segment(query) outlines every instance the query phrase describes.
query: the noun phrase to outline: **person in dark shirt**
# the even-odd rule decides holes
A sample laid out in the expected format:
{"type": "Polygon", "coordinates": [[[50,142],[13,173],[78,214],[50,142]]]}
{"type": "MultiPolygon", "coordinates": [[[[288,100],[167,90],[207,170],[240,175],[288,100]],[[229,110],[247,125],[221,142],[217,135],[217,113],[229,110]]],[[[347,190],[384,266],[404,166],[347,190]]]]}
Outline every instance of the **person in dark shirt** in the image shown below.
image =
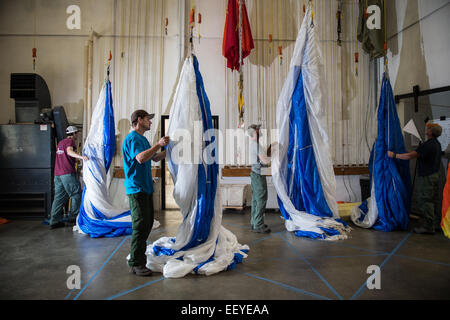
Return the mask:
{"type": "Polygon", "coordinates": [[[62,211],[69,198],[72,200],[69,213],[68,222],[74,222],[78,214],[81,203],[81,187],[75,171],[75,159],[87,161],[88,157],[77,154],[73,149],[76,148],[75,144],[78,134],[78,129],[73,126],[69,126],[66,130],[67,137],[59,142],[57,146],[54,173],[54,178],[55,192],[51,212],[49,224],[51,229],[65,226],[65,224],[62,220],[62,211]]]}
{"type": "Polygon", "coordinates": [[[434,213],[438,212],[439,200],[439,175],[442,151],[441,145],[437,138],[441,136],[442,132],[442,127],[437,124],[431,124],[427,124],[426,133],[427,141],[419,146],[416,150],[408,153],[398,154],[388,151],[388,156],[395,159],[409,160],[417,158],[418,163],[417,196],[419,206],[419,210],[422,216],[423,221],[422,225],[413,229],[413,232],[421,234],[434,234],[438,216],[434,213]]]}

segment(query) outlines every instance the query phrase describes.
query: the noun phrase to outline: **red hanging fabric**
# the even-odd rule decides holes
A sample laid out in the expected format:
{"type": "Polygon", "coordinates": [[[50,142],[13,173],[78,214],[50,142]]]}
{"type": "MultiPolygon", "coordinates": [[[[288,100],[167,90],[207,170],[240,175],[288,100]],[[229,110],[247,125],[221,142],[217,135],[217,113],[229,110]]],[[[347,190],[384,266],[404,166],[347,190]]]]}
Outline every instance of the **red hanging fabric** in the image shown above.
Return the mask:
{"type": "MultiPolygon", "coordinates": [[[[235,0],[228,0],[227,10],[222,47],[223,56],[227,59],[227,67],[233,70],[240,70],[239,39],[239,3],[235,0]]],[[[242,22],[242,60],[249,55],[254,46],[250,25],[248,18],[245,4],[242,5],[242,13],[243,17],[242,22]]]]}
{"type": "Polygon", "coordinates": [[[244,59],[249,55],[250,55],[252,49],[254,49],[254,43],[251,31],[251,29],[248,17],[245,3],[244,2],[242,7],[243,21],[243,33],[242,58],[244,59]]]}

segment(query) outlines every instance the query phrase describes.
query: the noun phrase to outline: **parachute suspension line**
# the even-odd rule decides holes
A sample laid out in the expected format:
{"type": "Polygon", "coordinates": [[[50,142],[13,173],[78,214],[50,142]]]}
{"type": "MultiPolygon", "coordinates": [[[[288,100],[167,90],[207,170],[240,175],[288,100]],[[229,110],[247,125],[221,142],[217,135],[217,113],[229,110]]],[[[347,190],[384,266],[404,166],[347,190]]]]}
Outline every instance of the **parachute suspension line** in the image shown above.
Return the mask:
{"type": "Polygon", "coordinates": [[[358,73],[359,55],[359,50],[357,37],[358,31],[358,25],[357,6],[358,5],[357,2],[359,0],[355,0],[354,7],[354,19],[353,19],[355,26],[355,65],[356,71],[355,73],[358,78],[358,73]]]}
{"type": "Polygon", "coordinates": [[[314,22],[316,8],[315,10],[316,6],[317,8],[317,3],[314,2],[314,0],[310,0],[311,6],[311,27],[314,27],[314,22]]]}
{"type": "MultiPolygon", "coordinates": [[[[271,115],[271,120],[270,124],[271,128],[275,128],[276,124],[275,118],[276,110],[276,97],[275,76],[275,66],[274,64],[270,70],[271,86],[271,101],[270,105],[271,115]]],[[[272,52],[273,48],[272,39],[274,32],[274,18],[273,13],[276,12],[273,8],[274,7],[274,3],[272,0],[271,4],[272,8],[271,9],[272,14],[269,14],[270,20],[270,25],[269,44],[269,61],[272,61],[272,52]]]]}
{"type": "MultiPolygon", "coordinates": [[[[159,97],[158,95],[159,102],[158,107],[159,105],[158,114],[160,117],[162,113],[163,103],[163,85],[162,87],[163,79],[164,66],[165,48],[165,43],[164,36],[165,30],[160,26],[161,30],[159,39],[160,43],[160,56],[159,58],[160,62],[159,71],[160,69],[159,80],[159,97]]],[[[161,1],[161,17],[164,17],[166,13],[166,1],[161,1]]],[[[161,131],[161,124],[159,124],[158,127],[157,131],[161,131]]],[[[160,136],[160,132],[157,132],[155,139],[160,136]]]]}
{"type": "MultiPolygon", "coordinates": [[[[139,71],[140,69],[138,65],[139,58],[140,52],[140,43],[139,38],[136,38],[135,49],[135,78],[134,93],[134,97],[135,101],[134,105],[142,103],[139,100],[139,95],[138,88],[137,84],[139,83],[139,71]]],[[[140,21],[141,6],[141,2],[139,1],[137,6],[138,6],[137,14],[136,35],[140,34],[139,33],[140,21]]],[[[130,35],[131,33],[131,27],[130,29],[130,35]]]]}
{"type": "Polygon", "coordinates": [[[238,25],[239,39],[239,69],[238,92],[238,110],[239,112],[238,127],[244,127],[244,107],[243,86],[243,69],[242,71],[243,57],[242,51],[243,49],[243,22],[242,24],[243,18],[242,5],[244,0],[239,0],[239,21],[238,25]]]}
{"type": "MultiPolygon", "coordinates": [[[[330,55],[330,71],[331,69],[330,76],[331,80],[330,83],[332,83],[331,90],[331,103],[332,117],[331,121],[332,123],[333,150],[333,161],[336,161],[337,157],[337,150],[336,146],[337,144],[336,142],[337,134],[336,130],[337,126],[335,126],[335,88],[334,83],[335,83],[334,79],[335,75],[335,68],[333,63],[334,59],[334,42],[330,41],[331,50],[330,55]]],[[[330,1],[330,15],[332,15],[333,10],[333,3],[334,2],[330,1]]],[[[332,21],[331,18],[330,21],[332,21]]]]}
{"type": "Polygon", "coordinates": [[[343,4],[343,0],[338,0],[338,5],[337,14],[337,31],[338,37],[337,44],[338,46],[342,46],[342,41],[341,37],[342,31],[342,14],[343,4]]]}
{"type": "Polygon", "coordinates": [[[33,66],[33,71],[35,71],[37,54],[36,40],[37,36],[37,7],[36,5],[37,1],[34,1],[34,29],[33,46],[32,50],[33,66]]]}
{"type": "MultiPolygon", "coordinates": [[[[270,76],[270,71],[269,67],[270,63],[268,47],[264,45],[264,63],[263,63],[265,74],[265,119],[264,124],[266,129],[269,129],[270,113],[271,105],[271,90],[267,89],[269,88],[270,76]]],[[[266,8],[267,15],[263,15],[268,17],[268,23],[264,25],[267,29],[266,32],[267,32],[270,27],[270,14],[268,8],[267,9],[265,5],[263,8],[266,8]]],[[[263,33],[263,34],[267,34],[268,33],[263,33]]]]}
{"type": "MultiPolygon", "coordinates": [[[[228,91],[227,62],[225,58],[224,61],[224,81],[225,85],[224,87],[225,107],[225,128],[229,127],[230,126],[229,121],[229,106],[228,91]]],[[[226,21],[227,11],[227,1],[222,1],[223,6],[223,10],[222,8],[224,14],[223,19],[223,21],[226,21]]],[[[224,142],[225,147],[227,142],[226,140],[226,136],[225,134],[224,141],[224,142]]]]}
{"type": "MultiPolygon", "coordinates": [[[[262,65],[264,74],[263,83],[264,92],[263,101],[264,110],[263,117],[264,120],[262,120],[264,126],[267,128],[267,121],[268,117],[267,112],[267,105],[268,107],[267,98],[269,93],[267,89],[267,76],[266,59],[267,55],[266,50],[266,46],[264,45],[265,41],[264,40],[265,28],[268,24],[264,22],[263,27],[261,34],[262,34],[261,40],[262,38],[263,50],[263,58],[262,65]]],[[[265,7],[263,4],[262,9],[262,16],[265,17],[265,7]]]]}
{"type": "Polygon", "coordinates": [[[124,31],[125,25],[125,3],[126,2],[122,1],[121,9],[120,13],[121,15],[120,30],[120,54],[119,71],[118,76],[119,74],[119,79],[117,79],[117,83],[119,83],[118,88],[118,97],[119,103],[117,104],[116,102],[116,104],[118,111],[119,117],[122,118],[121,110],[122,100],[122,86],[123,84],[122,77],[124,73],[124,37],[125,29],[124,31]]]}
{"type": "MultiPolygon", "coordinates": [[[[328,128],[332,128],[328,132],[329,137],[334,137],[333,128],[334,128],[333,123],[333,116],[334,106],[332,102],[332,97],[334,93],[330,92],[331,96],[329,99],[329,106],[330,112],[327,112],[327,124],[328,128]]],[[[329,47],[329,67],[325,70],[329,70],[328,77],[329,81],[327,83],[333,84],[332,77],[331,79],[333,66],[332,64],[332,60],[333,40],[330,36],[329,47]]],[[[330,147],[332,151],[332,162],[334,163],[335,156],[334,151],[334,140],[330,138],[330,147]]],[[[329,13],[330,17],[329,21],[333,21],[332,1],[329,1],[329,13]]],[[[329,23],[329,33],[331,36],[333,28],[333,24],[329,23]]],[[[333,86],[331,84],[330,89],[332,90],[333,86]]]]}
{"type": "Polygon", "coordinates": [[[193,37],[193,29],[195,25],[195,9],[193,5],[192,3],[192,8],[190,12],[189,32],[189,34],[190,50],[189,55],[193,55],[194,54],[193,37]]]}
{"type": "MultiPolygon", "coordinates": [[[[149,9],[148,7],[148,3],[146,0],[146,6],[145,11],[146,9],[145,20],[145,27],[144,36],[145,41],[144,48],[145,52],[144,59],[144,65],[147,66],[147,70],[148,74],[152,74],[150,72],[148,61],[149,59],[148,40],[148,36],[147,32],[148,26],[148,22],[151,21],[148,16],[149,9]]],[[[145,105],[149,105],[148,90],[145,90],[144,97],[144,101],[145,105]]]]}
{"type": "Polygon", "coordinates": [[[387,14],[386,4],[386,0],[383,1],[384,17],[384,71],[386,75],[387,78],[389,78],[388,67],[388,63],[387,52],[388,48],[387,39],[387,17],[386,12],[387,14]]]}
{"type": "MultiPolygon", "coordinates": [[[[131,48],[131,37],[132,17],[132,2],[131,0],[129,4],[128,29],[128,44],[127,46],[128,50],[126,68],[127,75],[131,74],[130,73],[130,56],[131,56],[129,48],[131,48]]],[[[127,89],[126,94],[126,98],[128,101],[129,97],[128,93],[132,91],[131,90],[130,85],[131,81],[127,81],[126,86],[127,89]]],[[[133,100],[134,101],[130,101],[134,106],[135,101],[133,100]]],[[[125,54],[125,53],[126,52],[122,53],[125,54]]]]}
{"type": "MultiPolygon", "coordinates": [[[[154,36],[152,36],[152,71],[157,70],[157,51],[158,45],[157,28],[159,24],[160,20],[155,17],[158,11],[157,9],[158,1],[152,1],[153,5],[152,12],[154,16],[153,21],[153,30],[154,36]]],[[[157,96],[158,92],[158,85],[156,79],[156,74],[152,81],[152,90],[151,101],[156,101],[157,96]]],[[[156,133],[158,129],[159,125],[158,126],[154,125],[156,126],[152,126],[152,130],[150,135],[152,135],[154,140],[158,137],[156,133]]],[[[157,106],[154,102],[150,105],[154,105],[155,110],[151,110],[155,113],[157,113],[156,110],[157,106]]]]}
{"type": "Polygon", "coordinates": [[[201,34],[200,31],[200,27],[202,20],[202,16],[200,12],[200,0],[198,0],[198,21],[197,19],[198,25],[198,40],[200,45],[201,34]]]}
{"type": "MultiPolygon", "coordinates": [[[[260,58],[260,51],[262,50],[257,50],[256,54],[257,56],[256,58],[258,62],[256,67],[257,69],[257,109],[256,107],[257,113],[257,122],[259,122],[261,118],[260,114],[261,98],[261,73],[259,64],[260,58]]],[[[256,38],[259,44],[260,44],[259,32],[260,28],[259,19],[260,11],[257,0],[254,4],[256,8],[256,38]]]]}

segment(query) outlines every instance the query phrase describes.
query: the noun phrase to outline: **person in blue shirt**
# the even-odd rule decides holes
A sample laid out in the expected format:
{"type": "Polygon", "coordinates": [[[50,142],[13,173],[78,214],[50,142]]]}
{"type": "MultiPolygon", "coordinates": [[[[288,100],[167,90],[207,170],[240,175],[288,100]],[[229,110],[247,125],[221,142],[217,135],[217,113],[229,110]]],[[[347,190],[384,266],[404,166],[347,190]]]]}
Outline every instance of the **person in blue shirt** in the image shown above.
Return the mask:
{"type": "Polygon", "coordinates": [[[161,138],[153,148],[143,134],[150,129],[154,115],[148,113],[144,110],[136,110],[131,116],[132,130],[125,139],[122,146],[126,193],[129,200],[132,223],[132,228],[130,257],[128,264],[130,267],[130,272],[139,276],[148,276],[152,274],[152,271],[146,267],[146,257],[145,253],[147,245],[146,242],[152,228],[154,219],[153,202],[152,195],[153,191],[153,184],[151,170],[151,160],[157,162],[165,158],[165,151],[158,152],[159,149],[167,145],[171,139],[167,136],[161,138]]]}

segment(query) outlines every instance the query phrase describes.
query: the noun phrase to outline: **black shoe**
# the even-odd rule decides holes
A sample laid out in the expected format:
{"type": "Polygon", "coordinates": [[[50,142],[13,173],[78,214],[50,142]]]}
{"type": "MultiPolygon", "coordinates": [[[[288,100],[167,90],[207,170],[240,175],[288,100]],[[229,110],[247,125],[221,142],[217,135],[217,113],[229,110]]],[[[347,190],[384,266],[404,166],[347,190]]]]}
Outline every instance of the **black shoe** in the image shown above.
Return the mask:
{"type": "Polygon", "coordinates": [[[431,230],[422,226],[418,227],[417,227],[412,230],[414,233],[419,234],[435,234],[435,231],[433,230],[431,230]]]}
{"type": "Polygon", "coordinates": [[[64,227],[65,227],[65,223],[63,222],[57,222],[57,223],[50,225],[50,229],[52,230],[53,229],[64,227]]]}
{"type": "Polygon", "coordinates": [[[152,275],[152,271],[144,266],[134,266],[130,268],[130,273],[132,273],[138,276],[150,276],[152,275]]]}
{"type": "Polygon", "coordinates": [[[270,233],[271,231],[271,229],[266,225],[263,226],[263,227],[251,230],[255,233],[270,233]]]}
{"type": "MultiPolygon", "coordinates": [[[[264,224],[263,227],[264,228],[268,228],[268,225],[264,224]]],[[[251,230],[254,230],[254,228],[255,227],[251,226],[251,230]]]]}

